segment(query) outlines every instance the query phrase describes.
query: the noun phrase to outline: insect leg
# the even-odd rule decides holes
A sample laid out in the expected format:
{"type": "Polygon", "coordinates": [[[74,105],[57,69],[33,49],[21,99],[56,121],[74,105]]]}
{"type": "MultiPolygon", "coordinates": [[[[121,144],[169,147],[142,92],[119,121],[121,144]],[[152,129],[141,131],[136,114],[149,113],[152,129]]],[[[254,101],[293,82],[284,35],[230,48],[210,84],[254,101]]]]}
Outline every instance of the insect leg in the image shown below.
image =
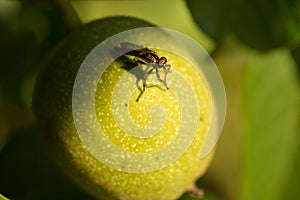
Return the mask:
{"type": "Polygon", "coordinates": [[[141,93],[142,91],[142,90],[140,86],[139,85],[139,81],[142,79],[137,79],[135,85],[136,83],[136,87],[140,90],[141,93]]]}
{"type": "Polygon", "coordinates": [[[136,100],[136,102],[138,102],[140,98],[144,92],[145,91],[141,91],[139,95],[136,100]]]}
{"type": "MultiPolygon", "coordinates": [[[[163,83],[167,90],[168,89],[169,89],[166,83],[166,77],[165,80],[162,80],[160,76],[158,71],[158,67],[155,67],[156,71],[156,75],[158,80],[163,83]]],[[[166,75],[165,74],[165,76],[166,76],[166,75]]]]}
{"type": "Polygon", "coordinates": [[[141,92],[136,100],[136,102],[138,102],[140,98],[145,91],[146,85],[146,80],[151,73],[153,72],[154,68],[152,68],[146,72],[142,80],[143,82],[143,87],[141,91],[141,92]]]}
{"type": "Polygon", "coordinates": [[[167,90],[168,89],[169,89],[166,83],[166,77],[171,67],[171,65],[167,64],[165,65],[163,66],[165,67],[163,67],[165,71],[164,78],[164,82],[167,90]]]}

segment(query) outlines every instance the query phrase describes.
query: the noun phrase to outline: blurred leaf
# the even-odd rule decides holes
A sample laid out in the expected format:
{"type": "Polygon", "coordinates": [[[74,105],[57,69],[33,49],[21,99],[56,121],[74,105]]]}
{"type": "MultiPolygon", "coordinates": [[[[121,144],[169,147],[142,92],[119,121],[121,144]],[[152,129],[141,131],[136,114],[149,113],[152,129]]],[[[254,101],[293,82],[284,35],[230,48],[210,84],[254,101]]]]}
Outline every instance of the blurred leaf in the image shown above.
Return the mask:
{"type": "Polygon", "coordinates": [[[72,4],[79,17],[83,23],[86,23],[93,20],[115,15],[118,16],[120,15],[136,17],[147,21],[161,27],[168,28],[179,31],[191,37],[199,43],[209,52],[213,51],[215,49],[215,45],[211,38],[206,35],[194,22],[185,1],[181,0],[166,1],[156,0],[145,0],[141,1],[123,0],[111,0],[109,1],[72,1],[72,4]]]}
{"type": "Polygon", "coordinates": [[[34,119],[33,114],[30,112],[26,112],[22,110],[17,106],[9,102],[5,101],[3,101],[0,97],[0,151],[2,150],[4,146],[7,142],[12,134],[18,130],[27,126],[28,126],[33,123],[34,119]]]}
{"type": "Polygon", "coordinates": [[[280,50],[272,51],[266,54],[252,54],[245,69],[244,100],[244,125],[245,131],[244,146],[244,167],[242,177],[242,195],[241,199],[246,200],[260,199],[269,200],[277,200],[286,199],[283,192],[288,189],[287,184],[292,171],[291,170],[297,149],[299,138],[299,95],[299,87],[295,72],[296,68],[290,53],[286,50],[282,49],[280,50]]]}
{"type": "Polygon", "coordinates": [[[0,200],[9,200],[9,199],[0,194],[0,200]]]}
{"type": "Polygon", "coordinates": [[[219,198],[215,196],[217,195],[215,195],[209,191],[207,190],[205,190],[205,193],[203,197],[199,198],[200,197],[195,197],[191,195],[189,193],[185,193],[177,200],[222,200],[219,198]]]}
{"type": "Polygon", "coordinates": [[[289,46],[296,42],[299,43],[300,29],[300,2],[296,0],[255,0],[249,1],[245,0],[241,1],[235,0],[226,1],[218,0],[207,1],[187,0],[187,3],[195,20],[200,27],[219,42],[223,40],[228,34],[233,34],[239,38],[243,42],[251,47],[262,49],[267,49],[283,45],[289,46]]]}
{"type": "Polygon", "coordinates": [[[30,109],[31,103],[31,99],[35,75],[44,59],[49,52],[66,33],[66,25],[60,18],[59,13],[56,9],[55,5],[45,2],[40,2],[35,4],[23,3],[20,3],[18,11],[13,15],[14,17],[7,18],[6,21],[2,19],[0,21],[0,56],[2,64],[0,66],[0,95],[6,99],[11,101],[28,110],[30,109]]]}
{"type": "MultiPolygon", "coordinates": [[[[300,187],[300,170],[299,172],[300,166],[300,147],[298,150],[296,159],[295,160],[294,166],[290,169],[290,175],[289,180],[286,187],[289,189],[285,191],[284,192],[284,198],[287,199],[294,199],[299,197],[300,193],[299,189],[300,187]]],[[[299,144],[298,146],[299,147],[299,144]]]]}
{"type": "Polygon", "coordinates": [[[61,174],[60,170],[57,169],[49,158],[44,149],[35,129],[36,128],[22,129],[23,134],[16,134],[12,137],[10,142],[8,143],[0,154],[0,178],[1,176],[0,186],[1,192],[9,196],[14,200],[64,200],[68,199],[77,200],[92,200],[93,198],[83,192],[75,186],[61,174]]]}
{"type": "Polygon", "coordinates": [[[230,32],[231,27],[234,20],[235,13],[230,11],[234,10],[233,5],[237,4],[234,2],[235,0],[224,1],[220,0],[203,1],[193,0],[187,0],[187,4],[189,8],[194,19],[203,30],[219,42],[222,41],[223,37],[230,32]]]}
{"type": "Polygon", "coordinates": [[[242,140],[243,135],[241,121],[242,88],[243,76],[248,54],[238,43],[231,38],[227,38],[226,42],[222,43],[214,53],[213,56],[214,61],[218,67],[223,79],[225,87],[227,103],[226,118],[222,133],[217,145],[215,158],[213,160],[207,172],[202,179],[203,183],[202,187],[209,186],[212,191],[216,194],[218,194],[219,199],[224,200],[240,200],[240,195],[238,189],[240,186],[241,172],[242,174],[241,165],[243,156],[243,152],[241,150],[243,145],[242,140]]]}
{"type": "Polygon", "coordinates": [[[3,20],[10,20],[10,19],[15,17],[15,16],[19,11],[21,6],[21,2],[19,1],[15,1],[3,0],[1,1],[0,2],[0,19],[3,20]]]}
{"type": "MultiPolygon", "coordinates": [[[[290,170],[290,176],[289,180],[287,184],[287,188],[290,188],[284,192],[285,199],[293,199],[300,196],[300,190],[299,192],[300,184],[300,170],[299,172],[300,166],[300,141],[298,144],[297,157],[295,158],[295,162],[293,166],[290,170]]],[[[298,77],[300,77],[300,45],[292,50],[292,53],[293,57],[297,64],[298,68],[298,77]]],[[[298,116],[298,127],[300,123],[300,113],[298,116]]],[[[300,104],[300,99],[299,97],[298,101],[300,104]]],[[[298,105],[298,109],[299,111],[299,107],[298,105]]]]}
{"type": "Polygon", "coordinates": [[[294,48],[293,50],[292,48],[292,54],[294,59],[297,64],[298,70],[298,74],[300,78],[300,44],[299,46],[294,48]]]}
{"type": "Polygon", "coordinates": [[[67,25],[69,30],[72,30],[77,28],[82,25],[82,24],[77,14],[72,6],[72,2],[71,1],[61,0],[55,0],[55,2],[61,11],[61,13],[62,17],[67,25]]]}
{"type": "Polygon", "coordinates": [[[238,8],[240,12],[236,16],[235,24],[232,28],[236,36],[246,44],[252,47],[262,49],[266,49],[278,46],[283,45],[289,46],[294,41],[296,37],[299,37],[300,29],[300,14],[297,9],[300,5],[299,1],[295,0],[255,0],[249,1],[245,0],[242,5],[238,8]]]}
{"type": "Polygon", "coordinates": [[[29,68],[36,67],[35,61],[37,52],[38,51],[36,42],[35,41],[33,33],[25,31],[17,34],[8,33],[8,35],[1,35],[0,48],[1,62],[2,62],[0,70],[0,85],[1,87],[0,94],[20,105],[25,106],[22,101],[21,95],[20,88],[24,79],[28,73],[32,73],[32,69],[29,68]]]}
{"type": "Polygon", "coordinates": [[[289,51],[285,49],[280,49],[264,53],[252,50],[238,43],[230,37],[214,54],[214,59],[218,66],[222,75],[226,89],[227,99],[227,116],[222,135],[218,144],[216,155],[206,174],[202,179],[204,185],[210,184],[221,200],[235,200],[260,199],[265,200],[298,199],[299,193],[299,182],[295,181],[300,176],[299,166],[294,163],[296,153],[300,154],[300,148],[296,149],[299,138],[299,107],[299,80],[297,80],[296,67],[289,51]],[[294,198],[285,198],[293,187],[294,195],[288,195],[294,198]]]}

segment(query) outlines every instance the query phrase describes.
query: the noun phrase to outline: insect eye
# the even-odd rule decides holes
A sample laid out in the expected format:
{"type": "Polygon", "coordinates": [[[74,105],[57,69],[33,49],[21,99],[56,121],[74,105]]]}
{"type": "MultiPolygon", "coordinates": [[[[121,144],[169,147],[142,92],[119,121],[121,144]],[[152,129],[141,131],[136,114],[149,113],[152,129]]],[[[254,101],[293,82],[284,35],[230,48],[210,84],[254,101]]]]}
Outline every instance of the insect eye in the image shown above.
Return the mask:
{"type": "Polygon", "coordinates": [[[165,64],[167,61],[166,57],[161,57],[159,60],[159,64],[165,64]]]}

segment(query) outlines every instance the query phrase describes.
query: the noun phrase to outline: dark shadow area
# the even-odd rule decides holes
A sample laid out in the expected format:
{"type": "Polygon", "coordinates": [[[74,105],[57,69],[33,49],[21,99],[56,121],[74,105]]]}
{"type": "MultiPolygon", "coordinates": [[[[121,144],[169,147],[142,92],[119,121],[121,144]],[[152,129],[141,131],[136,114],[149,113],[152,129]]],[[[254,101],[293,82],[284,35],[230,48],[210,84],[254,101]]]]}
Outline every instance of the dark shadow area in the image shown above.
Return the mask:
{"type": "Polygon", "coordinates": [[[81,190],[64,176],[47,154],[35,127],[31,127],[20,131],[14,135],[2,151],[0,155],[0,175],[1,179],[0,184],[1,193],[5,195],[10,199],[17,200],[64,200],[68,199],[77,200],[92,200],[94,199],[81,190]]]}

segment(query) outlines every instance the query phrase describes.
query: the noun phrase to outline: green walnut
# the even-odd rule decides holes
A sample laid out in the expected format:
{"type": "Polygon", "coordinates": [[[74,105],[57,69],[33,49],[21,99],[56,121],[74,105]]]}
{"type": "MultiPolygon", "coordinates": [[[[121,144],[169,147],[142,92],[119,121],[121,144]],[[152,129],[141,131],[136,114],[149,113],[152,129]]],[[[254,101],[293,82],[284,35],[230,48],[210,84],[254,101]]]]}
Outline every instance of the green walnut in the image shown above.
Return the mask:
{"type": "MultiPolygon", "coordinates": [[[[101,129],[105,141],[109,141],[110,145],[105,145],[97,138],[90,141],[95,147],[91,147],[85,141],[84,134],[80,136],[74,118],[73,93],[76,77],[82,63],[88,54],[100,43],[111,36],[130,29],[154,26],[144,21],[129,17],[113,17],[99,20],[86,24],[79,30],[63,40],[51,54],[37,78],[33,102],[33,106],[40,129],[50,153],[64,172],[75,182],[89,193],[99,199],[146,200],[146,199],[165,200],[177,199],[186,191],[192,188],[195,181],[204,173],[213,157],[213,151],[204,158],[199,159],[199,151],[210,126],[213,106],[210,90],[201,74],[186,60],[176,54],[160,49],[150,49],[158,54],[157,55],[166,57],[171,67],[166,79],[169,89],[165,88],[157,78],[155,72],[148,77],[145,90],[138,102],[136,100],[141,91],[136,85],[134,78],[130,72],[124,69],[124,62],[118,58],[107,67],[96,85],[94,110],[97,124],[101,129]],[[177,136],[178,129],[184,133],[186,129],[191,129],[192,122],[184,116],[194,112],[195,107],[189,106],[190,101],[195,101],[200,109],[199,118],[194,124],[195,128],[195,135],[191,143],[178,158],[169,162],[169,158],[173,152],[170,148],[161,155],[157,153],[172,142],[177,136]],[[134,163],[131,157],[116,156],[104,149],[110,146],[137,157],[134,163]],[[143,127],[161,125],[151,137],[137,137],[143,134],[143,127]],[[184,104],[179,98],[184,98],[184,87],[189,87],[188,91],[193,91],[193,97],[188,97],[184,104]],[[114,163],[108,164],[97,157],[103,155],[115,157],[114,163]],[[140,165],[149,167],[149,171],[137,168],[140,165]],[[123,77],[129,77],[129,81],[120,82],[123,77]],[[128,91],[131,86],[129,97],[123,101],[128,91]],[[151,160],[142,159],[138,160],[139,156],[143,158],[148,158],[151,160]],[[165,114],[160,116],[161,108],[165,114]],[[127,134],[131,130],[135,135],[127,134]],[[185,85],[180,81],[189,83],[185,85]],[[157,155],[152,157],[147,155],[157,155]]],[[[83,110],[77,123],[85,125],[87,133],[92,126],[90,115],[83,110]]],[[[127,60],[135,61],[133,56],[126,56],[127,60]]],[[[181,144],[180,139],[177,145],[181,144]]]]}

